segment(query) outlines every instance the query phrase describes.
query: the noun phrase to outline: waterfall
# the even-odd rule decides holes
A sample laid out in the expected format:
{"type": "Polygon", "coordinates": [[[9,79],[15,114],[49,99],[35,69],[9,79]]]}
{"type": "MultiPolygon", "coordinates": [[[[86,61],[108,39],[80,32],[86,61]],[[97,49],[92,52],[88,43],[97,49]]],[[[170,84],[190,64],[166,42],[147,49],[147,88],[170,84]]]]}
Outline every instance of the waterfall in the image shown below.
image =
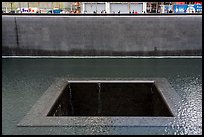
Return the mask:
{"type": "Polygon", "coordinates": [[[71,108],[71,115],[74,115],[74,110],[72,102],[72,92],[71,88],[70,83],[68,83],[68,87],[69,97],[69,101],[71,108]]]}
{"type": "Polygon", "coordinates": [[[102,105],[101,100],[101,83],[98,83],[98,114],[101,114],[102,105]]]}

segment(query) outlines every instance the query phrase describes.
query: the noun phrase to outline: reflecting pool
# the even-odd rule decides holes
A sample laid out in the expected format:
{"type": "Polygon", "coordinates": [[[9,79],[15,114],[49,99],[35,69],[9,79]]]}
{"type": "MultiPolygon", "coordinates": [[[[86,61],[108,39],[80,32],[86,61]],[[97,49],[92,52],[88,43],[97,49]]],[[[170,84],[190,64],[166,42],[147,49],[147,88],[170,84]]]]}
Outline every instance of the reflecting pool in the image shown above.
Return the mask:
{"type": "Polygon", "coordinates": [[[119,134],[177,134],[202,134],[202,59],[196,58],[152,58],[111,58],[113,59],[103,58],[83,59],[77,58],[73,59],[69,58],[32,59],[9,59],[3,58],[2,61],[2,134],[119,134]],[[165,127],[102,127],[98,126],[86,127],[17,127],[18,122],[22,119],[41,96],[48,87],[53,83],[55,79],[61,77],[84,78],[130,78],[154,77],[157,78],[162,77],[166,78],[181,98],[182,100],[181,105],[178,110],[180,120],[170,123],[165,127]]]}

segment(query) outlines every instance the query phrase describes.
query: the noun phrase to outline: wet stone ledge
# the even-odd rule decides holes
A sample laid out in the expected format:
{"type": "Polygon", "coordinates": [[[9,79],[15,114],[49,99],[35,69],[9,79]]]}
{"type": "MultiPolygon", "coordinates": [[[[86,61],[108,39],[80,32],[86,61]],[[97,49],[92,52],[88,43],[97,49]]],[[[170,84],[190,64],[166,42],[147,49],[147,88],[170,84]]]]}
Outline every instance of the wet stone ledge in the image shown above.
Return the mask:
{"type": "Polygon", "coordinates": [[[58,78],[45,92],[28,113],[19,123],[18,126],[98,126],[167,126],[172,122],[178,120],[178,110],[181,100],[180,98],[165,78],[142,78],[104,79],[98,78],[94,79],[66,78],[58,78]]]}

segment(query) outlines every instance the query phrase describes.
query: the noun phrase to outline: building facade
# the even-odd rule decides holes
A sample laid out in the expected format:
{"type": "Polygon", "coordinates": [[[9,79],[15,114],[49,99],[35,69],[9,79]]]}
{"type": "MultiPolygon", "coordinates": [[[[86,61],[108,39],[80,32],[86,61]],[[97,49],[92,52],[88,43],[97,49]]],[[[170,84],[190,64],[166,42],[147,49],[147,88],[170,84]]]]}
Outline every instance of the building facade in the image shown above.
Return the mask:
{"type": "Polygon", "coordinates": [[[6,12],[7,13],[11,11],[15,11],[19,8],[30,8],[35,7],[41,9],[59,9],[66,10],[71,12],[71,11],[75,12],[80,13],[80,9],[81,5],[80,4],[82,3],[78,2],[2,2],[2,10],[6,12]]]}
{"type": "Polygon", "coordinates": [[[124,14],[133,13],[131,12],[136,11],[138,13],[145,13],[146,11],[146,2],[82,2],[81,13],[87,14],[96,13],[120,13],[124,14]]]}
{"type": "Polygon", "coordinates": [[[197,5],[199,6],[195,7],[194,6],[195,12],[199,13],[202,12],[202,2],[2,2],[2,11],[6,12],[7,13],[11,11],[17,11],[17,9],[26,8],[37,8],[45,11],[53,9],[59,9],[67,11],[66,13],[70,13],[81,14],[79,13],[86,14],[91,14],[95,13],[99,14],[102,13],[115,14],[113,13],[119,14],[117,13],[126,14],[135,12],[138,13],[169,13],[173,12],[177,13],[174,5],[179,5],[181,7],[180,5],[188,5],[192,7],[189,7],[193,10],[192,5],[197,5]]]}

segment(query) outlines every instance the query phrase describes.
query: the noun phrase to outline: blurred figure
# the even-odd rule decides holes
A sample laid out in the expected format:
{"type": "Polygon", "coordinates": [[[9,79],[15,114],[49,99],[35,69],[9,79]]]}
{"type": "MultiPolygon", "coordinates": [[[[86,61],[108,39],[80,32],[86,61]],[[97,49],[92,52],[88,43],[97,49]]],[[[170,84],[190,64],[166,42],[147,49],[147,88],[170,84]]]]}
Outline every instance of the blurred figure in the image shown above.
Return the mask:
{"type": "Polygon", "coordinates": [[[132,14],[134,14],[134,10],[133,9],[132,14]]]}

